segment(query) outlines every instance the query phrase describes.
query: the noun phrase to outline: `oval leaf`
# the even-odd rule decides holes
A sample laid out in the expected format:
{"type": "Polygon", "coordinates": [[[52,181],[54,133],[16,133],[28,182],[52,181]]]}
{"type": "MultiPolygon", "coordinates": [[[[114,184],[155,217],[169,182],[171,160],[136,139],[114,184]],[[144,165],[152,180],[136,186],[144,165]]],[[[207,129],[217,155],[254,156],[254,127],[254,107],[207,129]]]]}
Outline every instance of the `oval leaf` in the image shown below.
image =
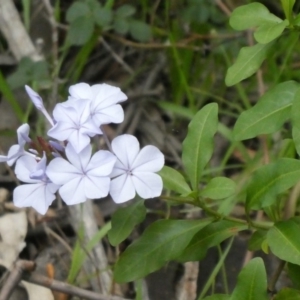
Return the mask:
{"type": "Polygon", "coordinates": [[[283,124],[290,116],[291,107],[294,100],[295,94],[299,88],[299,84],[293,81],[288,81],[279,84],[272,88],[263,95],[255,106],[241,114],[236,123],[233,131],[235,140],[243,140],[252,138],[258,135],[272,133],[280,129],[283,124]]]}
{"type": "Polygon", "coordinates": [[[202,229],[212,221],[211,219],[205,219],[200,221],[190,220],[160,220],[155,222],[148,227],[140,238],[130,245],[120,257],[115,266],[114,273],[114,277],[117,282],[129,282],[141,278],[150,273],[162,267],[166,262],[176,258],[180,254],[190,241],[196,232],[202,229]]]}
{"type": "Polygon", "coordinates": [[[223,199],[230,196],[234,194],[236,190],[236,186],[235,182],[228,178],[224,177],[216,177],[212,179],[200,193],[201,196],[204,197],[216,200],[219,199],[223,199]]]}
{"type": "Polygon", "coordinates": [[[130,234],[136,225],[142,222],[146,215],[146,209],[144,205],[144,201],[139,200],[131,205],[124,208],[120,208],[113,214],[112,219],[112,227],[108,234],[108,238],[111,245],[115,246],[119,244],[127,238],[130,234]]]}
{"type": "Polygon", "coordinates": [[[87,16],[90,12],[89,6],[85,3],[81,2],[76,1],[78,2],[74,2],[67,11],[66,18],[69,23],[74,21],[80,17],[87,16]]]}
{"type": "Polygon", "coordinates": [[[299,116],[300,108],[300,89],[298,89],[295,94],[292,106],[292,113],[291,111],[292,119],[292,135],[295,145],[298,155],[300,155],[300,120],[299,116]]]}
{"type": "Polygon", "coordinates": [[[282,6],[286,17],[290,22],[293,18],[293,7],[295,3],[296,0],[281,0],[282,6]]]}
{"type": "Polygon", "coordinates": [[[197,190],[201,175],[204,168],[209,161],[212,155],[213,151],[213,138],[217,130],[218,120],[218,107],[216,103],[212,103],[205,106],[196,114],[190,123],[188,129],[188,133],[183,143],[182,159],[185,167],[186,172],[191,182],[193,190],[197,190]]]}
{"type": "Polygon", "coordinates": [[[262,44],[266,44],[272,41],[280,36],[284,30],[289,24],[288,20],[286,20],[279,23],[277,22],[268,22],[261,25],[259,27],[254,34],[254,37],[257,42],[262,44]]]}
{"type": "Polygon", "coordinates": [[[282,20],[269,12],[269,11],[263,4],[256,2],[250,4],[241,6],[234,10],[230,17],[230,26],[236,30],[243,30],[259,26],[266,21],[281,22],[282,20]]]}
{"type": "Polygon", "coordinates": [[[211,247],[215,246],[219,244],[223,241],[239,232],[239,231],[247,229],[247,225],[239,224],[235,222],[224,220],[222,220],[208,225],[197,233],[195,235],[192,239],[189,244],[184,250],[177,260],[181,262],[194,261],[199,261],[203,259],[206,255],[207,250],[211,247]]]}
{"type": "Polygon", "coordinates": [[[280,193],[285,191],[297,183],[300,179],[300,161],[295,159],[285,158],[280,158],[277,162],[270,164],[264,166],[260,168],[255,172],[249,185],[247,189],[247,194],[246,205],[248,209],[259,209],[268,206],[272,205],[276,200],[276,196],[280,193]]]}
{"type": "Polygon", "coordinates": [[[152,37],[151,27],[147,24],[143,22],[136,20],[131,19],[129,23],[129,31],[133,38],[141,42],[145,42],[149,41],[152,37]]]}
{"type": "Polygon", "coordinates": [[[267,240],[270,248],[275,255],[281,259],[288,262],[295,264],[300,265],[300,241],[299,236],[300,226],[299,222],[295,219],[291,219],[289,220],[276,223],[275,226],[270,229],[267,235],[267,240]]]}
{"type": "Polygon", "coordinates": [[[225,82],[227,86],[231,86],[249,77],[255,73],[259,68],[266,57],[269,51],[273,44],[270,43],[266,44],[257,44],[253,46],[249,47],[242,47],[235,62],[227,71],[225,82]]]}
{"type": "Polygon", "coordinates": [[[91,37],[93,33],[94,27],[94,23],[93,19],[87,16],[83,16],[78,18],[74,21],[71,23],[70,28],[68,32],[68,38],[69,42],[73,45],[82,45],[86,43],[91,37]]]}
{"type": "Polygon", "coordinates": [[[267,232],[264,230],[256,230],[258,231],[254,232],[250,239],[248,243],[248,250],[252,251],[256,251],[261,249],[263,243],[266,239],[267,232]]]}
{"type": "Polygon", "coordinates": [[[267,289],[267,280],[266,273],[263,261],[261,258],[254,258],[243,268],[238,277],[237,284],[231,296],[230,300],[239,300],[243,299],[254,300],[268,300],[267,289]]]}
{"type": "Polygon", "coordinates": [[[192,191],[182,175],[177,171],[176,170],[166,166],[163,167],[163,168],[158,174],[162,177],[163,181],[164,188],[176,192],[180,194],[188,194],[192,191]]]}

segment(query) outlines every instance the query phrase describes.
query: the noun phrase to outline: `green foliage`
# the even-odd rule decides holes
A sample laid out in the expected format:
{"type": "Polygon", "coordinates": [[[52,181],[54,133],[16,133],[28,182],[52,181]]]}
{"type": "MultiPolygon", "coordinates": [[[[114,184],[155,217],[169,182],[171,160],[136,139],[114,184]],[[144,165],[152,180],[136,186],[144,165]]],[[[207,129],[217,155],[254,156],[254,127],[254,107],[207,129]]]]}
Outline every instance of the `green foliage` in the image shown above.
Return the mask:
{"type": "Polygon", "coordinates": [[[167,262],[177,258],[190,241],[196,232],[200,230],[210,223],[212,219],[206,219],[202,220],[160,220],[155,222],[148,227],[140,238],[127,248],[116,263],[114,271],[114,277],[117,282],[126,282],[135,280],[141,278],[150,273],[162,267],[167,262]]]}
{"type": "Polygon", "coordinates": [[[146,209],[144,205],[144,202],[140,200],[124,208],[119,209],[113,214],[111,222],[112,223],[112,227],[108,233],[109,242],[114,246],[119,244],[127,238],[137,224],[141,223],[144,219],[146,215],[146,209]]]}
{"type": "Polygon", "coordinates": [[[164,188],[168,189],[175,192],[179,194],[188,194],[192,191],[182,175],[177,171],[176,170],[166,166],[164,166],[162,170],[158,173],[162,178],[163,180],[164,188]]]}
{"type": "Polygon", "coordinates": [[[289,288],[284,288],[278,292],[274,298],[274,300],[300,300],[300,291],[298,290],[293,289],[289,288]]]}
{"type": "Polygon", "coordinates": [[[299,291],[300,289],[300,283],[299,278],[300,266],[295,264],[289,263],[287,263],[287,269],[286,267],[287,273],[293,284],[293,287],[298,289],[299,291]]]}
{"type": "Polygon", "coordinates": [[[208,183],[205,188],[201,190],[200,195],[200,196],[216,200],[217,199],[223,199],[233,195],[235,193],[236,189],[236,184],[231,179],[224,177],[216,177],[211,180],[208,183]]]}
{"type": "Polygon", "coordinates": [[[238,56],[235,62],[227,71],[226,75],[225,82],[227,86],[231,86],[238,83],[254,74],[260,67],[262,63],[266,58],[270,50],[273,45],[271,42],[267,44],[257,44],[253,46],[247,47],[243,47],[240,51],[238,56]]]}
{"type": "Polygon", "coordinates": [[[256,230],[258,231],[254,232],[249,241],[248,245],[248,249],[251,251],[256,251],[261,249],[262,247],[262,245],[266,240],[267,231],[260,230],[256,230]]]}
{"type": "Polygon", "coordinates": [[[256,105],[241,114],[236,123],[234,129],[234,138],[237,140],[242,140],[252,138],[261,134],[266,134],[273,133],[281,128],[284,123],[289,119],[291,112],[291,107],[293,103],[296,91],[299,89],[299,83],[292,81],[288,81],[279,84],[272,88],[261,97],[256,105]]]}
{"type": "Polygon", "coordinates": [[[277,199],[276,196],[281,193],[285,191],[297,183],[300,179],[300,161],[295,159],[284,158],[280,158],[275,162],[264,166],[260,168],[254,173],[251,181],[247,189],[247,202],[246,204],[248,209],[260,209],[271,205],[275,203],[277,199]]]}
{"type": "Polygon", "coordinates": [[[217,130],[217,126],[218,122],[217,115],[218,108],[216,104],[212,103],[207,105],[198,112],[190,123],[188,129],[188,133],[183,143],[183,151],[182,158],[185,169],[188,176],[190,180],[193,190],[197,191],[201,175],[204,169],[211,157],[213,152],[213,137],[217,130]]]}
{"type": "Polygon", "coordinates": [[[299,230],[300,228],[299,219],[294,218],[287,221],[283,221],[276,223],[274,227],[271,228],[267,235],[267,239],[269,246],[271,250],[276,256],[285,261],[295,264],[300,265],[300,249],[299,230]]]}
{"type": "Polygon", "coordinates": [[[216,222],[215,222],[208,225],[203,229],[196,233],[188,245],[181,254],[177,260],[181,262],[192,261],[198,261],[202,260],[205,256],[208,249],[214,246],[218,245],[225,240],[237,234],[238,232],[247,228],[247,226],[242,224],[238,224],[234,222],[225,220],[221,220],[216,222]]]}
{"type": "Polygon", "coordinates": [[[230,25],[236,30],[243,30],[255,27],[258,27],[267,23],[280,23],[282,20],[271,13],[269,11],[263,4],[256,2],[250,4],[241,6],[235,9],[232,14],[230,18],[230,25]]]}
{"type": "Polygon", "coordinates": [[[292,109],[291,109],[292,129],[292,134],[295,145],[298,155],[300,155],[300,120],[299,116],[300,108],[300,89],[298,89],[295,93],[293,101],[292,109]]]}
{"type": "Polygon", "coordinates": [[[203,300],[230,300],[230,296],[229,295],[221,294],[213,294],[215,295],[209,296],[204,298],[203,300]]]}
{"type": "Polygon", "coordinates": [[[123,34],[130,33],[133,38],[142,42],[148,41],[152,36],[151,28],[147,24],[132,17],[135,14],[136,10],[132,5],[125,4],[113,11],[110,6],[111,5],[103,6],[96,0],[87,0],[85,1],[75,1],[70,7],[67,12],[66,19],[70,24],[70,28],[68,32],[68,40],[71,45],[83,45],[89,41],[94,33],[95,27],[97,25],[103,30],[108,30],[112,28],[119,34],[123,34]]]}
{"type": "Polygon", "coordinates": [[[268,300],[267,291],[267,280],[266,273],[263,261],[261,258],[254,258],[243,268],[238,277],[237,284],[231,296],[230,300],[252,299],[253,300],[259,299],[262,300],[268,300]]]}
{"type": "Polygon", "coordinates": [[[29,83],[34,82],[37,88],[46,87],[50,86],[50,78],[47,61],[39,61],[35,62],[30,59],[26,57],[20,60],[20,62],[16,71],[7,78],[7,82],[12,90],[17,88],[24,87],[24,85],[29,83]]]}

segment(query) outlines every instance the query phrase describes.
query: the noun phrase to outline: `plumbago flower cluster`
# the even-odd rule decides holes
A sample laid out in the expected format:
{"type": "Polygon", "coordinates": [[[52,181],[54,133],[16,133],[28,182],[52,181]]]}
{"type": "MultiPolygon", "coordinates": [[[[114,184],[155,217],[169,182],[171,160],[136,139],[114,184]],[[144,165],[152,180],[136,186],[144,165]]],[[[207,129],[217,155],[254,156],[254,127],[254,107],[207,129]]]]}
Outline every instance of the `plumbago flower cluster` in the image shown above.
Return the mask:
{"type": "Polygon", "coordinates": [[[9,150],[7,156],[0,155],[0,162],[5,162],[10,166],[15,165],[15,175],[23,184],[15,188],[13,195],[14,204],[18,207],[32,207],[43,215],[55,199],[57,191],[67,205],[79,204],[89,199],[97,199],[105,197],[109,194],[116,203],[123,203],[135,197],[136,193],[143,199],[156,197],[161,194],[163,186],[161,177],[155,173],[161,170],[164,164],[164,156],[156,147],[149,145],[140,150],[140,146],[136,137],[126,134],[116,137],[108,146],[109,150],[100,150],[92,154],[91,138],[97,135],[105,135],[100,125],[112,123],[121,123],[124,118],[124,111],[119,103],[124,101],[128,98],[119,88],[105,84],[89,85],[85,83],[80,83],[69,87],[69,98],[63,103],[56,104],[52,118],[45,108],[41,97],[29,87],[25,86],[27,93],[37,109],[43,113],[52,126],[47,133],[49,137],[56,140],[47,141],[39,136],[35,142],[29,136],[29,124],[24,124],[17,129],[18,144],[12,146],[9,150]]]}

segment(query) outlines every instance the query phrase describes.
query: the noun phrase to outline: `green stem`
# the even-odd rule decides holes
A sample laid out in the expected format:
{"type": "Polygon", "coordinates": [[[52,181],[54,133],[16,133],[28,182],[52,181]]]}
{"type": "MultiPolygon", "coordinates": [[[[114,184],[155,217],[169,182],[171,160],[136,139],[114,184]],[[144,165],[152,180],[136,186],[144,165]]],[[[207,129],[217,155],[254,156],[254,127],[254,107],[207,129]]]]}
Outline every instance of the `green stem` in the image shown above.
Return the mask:
{"type": "Polygon", "coordinates": [[[190,198],[176,197],[170,196],[172,197],[163,196],[159,197],[163,200],[169,201],[173,201],[178,202],[184,204],[188,204],[199,207],[209,215],[214,217],[217,219],[221,219],[231,221],[240,224],[244,224],[251,228],[251,227],[255,229],[268,230],[273,226],[273,223],[269,223],[257,221],[252,221],[250,222],[247,220],[237,218],[228,216],[225,216],[219,213],[213,209],[207,206],[199,201],[196,201],[190,198]]]}

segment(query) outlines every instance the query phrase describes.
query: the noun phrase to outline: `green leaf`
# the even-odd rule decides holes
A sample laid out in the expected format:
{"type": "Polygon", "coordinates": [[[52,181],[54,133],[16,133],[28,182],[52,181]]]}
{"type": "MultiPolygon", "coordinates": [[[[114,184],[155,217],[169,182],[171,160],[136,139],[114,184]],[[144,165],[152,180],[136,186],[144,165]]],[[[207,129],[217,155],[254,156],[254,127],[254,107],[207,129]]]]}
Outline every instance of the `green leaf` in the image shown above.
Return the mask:
{"type": "Polygon", "coordinates": [[[300,161],[295,159],[285,158],[280,158],[274,163],[269,164],[264,166],[260,168],[255,172],[249,185],[247,189],[247,194],[246,205],[248,209],[259,209],[264,207],[269,206],[276,202],[276,196],[281,193],[285,191],[296,184],[300,179],[300,161]]]}
{"type": "Polygon", "coordinates": [[[288,276],[291,280],[293,284],[293,287],[298,289],[299,291],[300,289],[300,283],[299,278],[300,270],[300,266],[295,264],[289,263],[287,263],[287,272],[288,276]]]}
{"type": "Polygon", "coordinates": [[[267,280],[266,273],[263,261],[261,258],[254,258],[243,268],[239,275],[237,280],[237,284],[231,296],[230,300],[239,300],[243,299],[252,300],[268,300],[267,289],[267,280]]]}
{"type": "Polygon", "coordinates": [[[164,188],[178,193],[181,194],[188,194],[192,191],[184,178],[179,172],[172,168],[165,166],[163,168],[158,174],[162,177],[163,181],[164,188]]]}
{"type": "Polygon", "coordinates": [[[274,300],[300,300],[300,291],[298,290],[293,289],[289,288],[283,288],[275,295],[274,300]]]}
{"type": "Polygon", "coordinates": [[[291,22],[293,18],[293,7],[295,3],[295,0],[281,0],[282,5],[286,18],[291,22]]]}
{"type": "Polygon", "coordinates": [[[187,246],[177,259],[177,260],[181,262],[194,261],[199,261],[203,259],[206,255],[208,249],[219,244],[223,241],[239,232],[239,231],[247,229],[247,225],[239,224],[235,222],[224,220],[222,220],[208,225],[197,233],[195,235],[187,246]]]}
{"type": "Polygon", "coordinates": [[[142,222],[146,215],[146,209],[144,205],[144,201],[140,200],[126,207],[118,209],[112,216],[112,227],[108,234],[108,238],[111,245],[115,246],[119,244],[127,238],[130,234],[136,225],[142,222]]]}
{"type": "Polygon", "coordinates": [[[91,12],[89,7],[86,3],[77,1],[73,3],[68,10],[66,16],[66,20],[70,23],[74,22],[77,19],[81,17],[89,15],[91,12]]]}
{"type": "Polygon", "coordinates": [[[209,296],[204,298],[203,300],[230,300],[230,295],[222,294],[215,294],[211,296],[209,296]]]}
{"type": "Polygon", "coordinates": [[[129,31],[133,38],[141,42],[145,42],[149,41],[152,37],[151,27],[147,24],[143,22],[136,20],[131,19],[129,22],[129,31]]]}
{"type": "Polygon", "coordinates": [[[255,2],[250,4],[241,6],[234,10],[230,17],[230,26],[236,30],[243,30],[258,26],[262,24],[267,21],[276,22],[278,23],[282,21],[281,19],[270,13],[268,9],[262,4],[257,2],[255,2]]]}
{"type": "Polygon", "coordinates": [[[129,29],[129,24],[128,20],[121,18],[114,18],[113,29],[114,27],[114,29],[117,33],[122,34],[122,35],[127,33],[129,29]]]}
{"type": "Polygon", "coordinates": [[[248,243],[248,250],[253,251],[261,250],[262,246],[262,244],[266,239],[267,231],[263,230],[256,230],[258,231],[254,232],[250,239],[248,243]]]}
{"type": "Polygon", "coordinates": [[[275,226],[270,229],[267,235],[267,239],[269,246],[271,250],[276,256],[285,261],[295,264],[300,265],[300,241],[299,237],[300,227],[299,222],[294,218],[287,221],[282,221],[275,224],[275,226]]]}
{"type": "Polygon", "coordinates": [[[241,114],[235,124],[233,132],[235,140],[243,140],[251,138],[261,134],[267,134],[272,133],[280,129],[290,116],[291,108],[296,92],[299,88],[299,84],[293,81],[288,81],[279,84],[272,88],[263,95],[255,106],[241,114]]]}
{"type": "Polygon", "coordinates": [[[167,262],[176,258],[180,254],[190,241],[196,232],[200,230],[210,223],[213,219],[205,219],[201,220],[159,220],[150,225],[145,231],[142,236],[126,249],[121,255],[115,266],[114,275],[116,282],[129,282],[141,278],[150,273],[162,267],[167,262]]]}
{"type": "Polygon", "coordinates": [[[198,112],[189,124],[188,129],[188,133],[183,143],[182,159],[185,167],[186,172],[191,182],[193,190],[198,190],[198,185],[200,180],[201,174],[206,165],[209,161],[212,155],[213,151],[213,137],[217,130],[218,120],[218,107],[216,103],[212,103],[205,106],[198,112]]]}
{"type": "Polygon", "coordinates": [[[225,82],[227,86],[231,86],[251,76],[257,71],[268,54],[269,51],[273,44],[271,43],[266,44],[257,44],[253,46],[249,47],[242,47],[235,62],[227,71],[225,82]]]}
{"type": "Polygon", "coordinates": [[[259,27],[254,33],[254,37],[257,42],[262,44],[266,44],[272,41],[280,36],[284,30],[289,24],[289,20],[285,20],[279,23],[277,22],[268,22],[261,25],[259,27]]]}
{"type": "Polygon", "coordinates": [[[236,186],[235,182],[228,178],[224,177],[216,177],[209,181],[209,182],[204,189],[201,190],[200,195],[203,197],[214,199],[223,199],[230,196],[234,194],[236,190],[236,186]]]}
{"type": "Polygon", "coordinates": [[[126,18],[133,15],[134,13],[135,15],[136,10],[134,6],[127,4],[121,6],[115,11],[117,12],[115,12],[118,17],[122,18],[126,18]]]}
{"type": "Polygon", "coordinates": [[[298,155],[300,155],[300,120],[299,116],[300,108],[300,89],[298,89],[295,94],[291,112],[292,126],[292,135],[295,145],[298,155]]]}
{"type": "Polygon", "coordinates": [[[100,26],[101,27],[107,27],[112,21],[112,11],[108,8],[103,7],[99,7],[94,11],[93,12],[94,19],[96,23],[96,24],[100,26]]]}
{"type": "Polygon", "coordinates": [[[70,28],[68,32],[68,38],[69,42],[73,45],[82,45],[86,43],[92,36],[94,28],[94,21],[92,18],[85,16],[78,18],[70,24],[70,28]]]}

